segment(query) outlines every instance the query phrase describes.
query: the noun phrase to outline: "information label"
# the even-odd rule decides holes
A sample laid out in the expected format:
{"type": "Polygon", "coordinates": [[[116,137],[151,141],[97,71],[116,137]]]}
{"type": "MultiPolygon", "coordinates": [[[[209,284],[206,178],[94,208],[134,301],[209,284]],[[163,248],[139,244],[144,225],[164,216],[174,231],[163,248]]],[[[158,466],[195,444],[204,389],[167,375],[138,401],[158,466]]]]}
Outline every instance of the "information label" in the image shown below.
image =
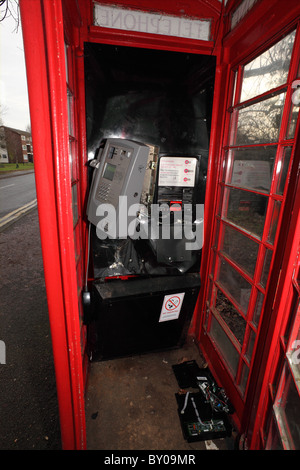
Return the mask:
{"type": "Polygon", "coordinates": [[[193,157],[161,157],[159,165],[159,177],[158,186],[172,186],[193,187],[195,184],[195,176],[197,159],[193,157]]]}
{"type": "Polygon", "coordinates": [[[174,294],[166,295],[164,298],[160,316],[159,321],[160,322],[168,321],[176,319],[180,318],[179,317],[185,293],[177,293],[179,294],[174,294]]]}

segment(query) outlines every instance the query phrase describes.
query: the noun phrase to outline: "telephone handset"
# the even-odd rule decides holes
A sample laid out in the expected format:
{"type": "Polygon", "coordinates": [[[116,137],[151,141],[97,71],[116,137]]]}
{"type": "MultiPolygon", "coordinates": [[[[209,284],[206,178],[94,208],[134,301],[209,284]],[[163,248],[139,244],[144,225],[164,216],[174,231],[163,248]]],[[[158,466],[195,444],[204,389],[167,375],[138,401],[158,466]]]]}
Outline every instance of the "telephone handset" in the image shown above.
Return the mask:
{"type": "MultiPolygon", "coordinates": [[[[100,148],[97,159],[93,161],[94,172],[87,207],[87,216],[89,221],[96,226],[100,222],[101,216],[97,215],[97,209],[100,204],[112,204],[116,210],[116,215],[122,213],[123,207],[119,207],[123,200],[120,196],[127,196],[126,203],[127,207],[138,203],[143,202],[143,198],[148,199],[152,190],[151,167],[152,160],[156,158],[157,152],[157,148],[146,144],[126,139],[108,138],[105,143],[103,142],[100,148]],[[150,176],[146,177],[146,170],[150,170],[150,176]],[[145,188],[145,179],[148,183],[148,188],[145,188]]],[[[107,216],[106,221],[110,222],[107,216]]]]}

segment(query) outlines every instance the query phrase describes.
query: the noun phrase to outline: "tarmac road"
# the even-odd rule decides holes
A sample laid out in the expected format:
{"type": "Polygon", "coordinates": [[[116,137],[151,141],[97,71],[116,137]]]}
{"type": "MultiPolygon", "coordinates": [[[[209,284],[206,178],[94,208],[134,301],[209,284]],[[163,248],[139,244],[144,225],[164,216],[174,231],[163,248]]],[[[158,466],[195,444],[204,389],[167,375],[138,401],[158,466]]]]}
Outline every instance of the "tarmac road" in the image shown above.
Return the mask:
{"type": "Polygon", "coordinates": [[[41,252],[37,210],[36,208],[0,233],[0,257],[1,275],[0,298],[0,340],[5,343],[6,353],[6,364],[0,363],[0,386],[1,394],[0,417],[0,450],[56,450],[61,449],[60,433],[53,359],[41,252]]]}
{"type": "Polygon", "coordinates": [[[0,184],[0,218],[8,213],[13,211],[34,200],[36,197],[35,181],[34,172],[29,172],[17,174],[15,171],[13,175],[1,175],[0,184]]]}

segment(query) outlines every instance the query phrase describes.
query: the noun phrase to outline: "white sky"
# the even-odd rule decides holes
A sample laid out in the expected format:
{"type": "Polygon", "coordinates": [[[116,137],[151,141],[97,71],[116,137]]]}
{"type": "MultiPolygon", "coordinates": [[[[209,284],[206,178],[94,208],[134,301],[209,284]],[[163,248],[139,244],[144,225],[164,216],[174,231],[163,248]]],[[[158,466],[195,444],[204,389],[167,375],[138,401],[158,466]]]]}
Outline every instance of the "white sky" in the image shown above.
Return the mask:
{"type": "Polygon", "coordinates": [[[0,96],[1,110],[5,111],[1,115],[4,125],[22,130],[26,130],[26,128],[30,123],[25,63],[21,23],[16,33],[16,21],[11,17],[6,17],[0,24],[0,96]]]}

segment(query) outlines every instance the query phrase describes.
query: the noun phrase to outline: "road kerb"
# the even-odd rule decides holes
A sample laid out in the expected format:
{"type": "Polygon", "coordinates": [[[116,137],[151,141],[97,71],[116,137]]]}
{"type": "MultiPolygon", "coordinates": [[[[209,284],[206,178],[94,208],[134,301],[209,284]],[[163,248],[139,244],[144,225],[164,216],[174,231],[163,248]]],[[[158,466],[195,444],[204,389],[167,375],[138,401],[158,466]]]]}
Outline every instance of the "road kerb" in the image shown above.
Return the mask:
{"type": "Polygon", "coordinates": [[[35,199],[17,209],[7,214],[1,218],[0,219],[0,232],[7,228],[10,225],[26,214],[37,206],[37,199],[35,199]]]}

